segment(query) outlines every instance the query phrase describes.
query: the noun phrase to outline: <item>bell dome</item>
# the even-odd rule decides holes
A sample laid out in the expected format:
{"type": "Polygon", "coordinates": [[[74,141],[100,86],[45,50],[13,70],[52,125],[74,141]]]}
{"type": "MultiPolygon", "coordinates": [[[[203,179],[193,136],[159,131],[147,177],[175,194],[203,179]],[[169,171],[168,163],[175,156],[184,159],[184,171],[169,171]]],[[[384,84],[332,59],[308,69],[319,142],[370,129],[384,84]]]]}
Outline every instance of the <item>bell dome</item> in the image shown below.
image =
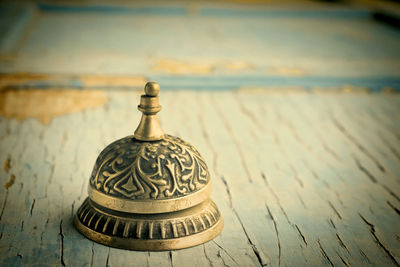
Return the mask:
{"type": "Polygon", "coordinates": [[[128,136],[111,143],[101,152],[95,164],[90,180],[89,195],[95,202],[108,208],[124,212],[153,213],[153,208],[160,212],[169,212],[178,209],[185,209],[200,203],[209,197],[210,190],[209,173],[206,163],[198,151],[190,144],[177,137],[165,135],[163,139],[156,141],[137,141],[134,136],[128,136]]]}
{"type": "Polygon", "coordinates": [[[160,126],[156,115],[161,109],[159,98],[160,87],[156,82],[147,83],[138,108],[143,114],[139,125],[134,134],[115,141],[106,147],[97,158],[90,178],[88,190],[89,196],[78,210],[74,221],[77,228],[83,235],[97,242],[110,246],[133,250],[163,250],[178,249],[197,245],[212,239],[222,231],[223,223],[220,213],[216,205],[209,198],[211,190],[210,175],[204,159],[194,146],[178,137],[172,136],[164,133],[160,126]]]}

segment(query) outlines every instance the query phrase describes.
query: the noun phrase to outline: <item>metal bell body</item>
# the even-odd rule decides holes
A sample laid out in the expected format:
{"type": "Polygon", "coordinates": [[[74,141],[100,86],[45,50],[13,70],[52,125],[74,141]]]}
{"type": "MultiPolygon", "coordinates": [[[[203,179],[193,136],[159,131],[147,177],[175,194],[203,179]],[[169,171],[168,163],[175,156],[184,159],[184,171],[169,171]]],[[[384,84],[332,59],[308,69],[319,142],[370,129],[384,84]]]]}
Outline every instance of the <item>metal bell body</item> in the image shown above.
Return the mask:
{"type": "Polygon", "coordinates": [[[164,134],[158,122],[156,115],[161,109],[158,100],[159,86],[154,83],[148,83],[145,88],[146,95],[141,96],[141,103],[138,108],[143,112],[142,119],[134,135],[125,137],[110,144],[102,151],[96,161],[89,183],[89,196],[79,209],[74,219],[77,229],[85,236],[99,243],[114,247],[135,250],[150,250],[154,251],[179,249],[194,246],[209,241],[215,237],[222,231],[223,223],[219,210],[209,198],[211,190],[210,176],[206,163],[198,151],[190,144],[177,137],[164,134]]]}

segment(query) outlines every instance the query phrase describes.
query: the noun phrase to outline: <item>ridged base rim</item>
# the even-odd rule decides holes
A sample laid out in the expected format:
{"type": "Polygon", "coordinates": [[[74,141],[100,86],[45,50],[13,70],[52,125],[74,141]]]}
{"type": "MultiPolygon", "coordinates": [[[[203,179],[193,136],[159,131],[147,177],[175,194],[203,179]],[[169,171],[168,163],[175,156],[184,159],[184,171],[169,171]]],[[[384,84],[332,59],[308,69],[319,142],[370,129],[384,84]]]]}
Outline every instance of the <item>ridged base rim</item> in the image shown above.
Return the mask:
{"type": "Polygon", "coordinates": [[[214,202],[209,199],[194,207],[185,210],[167,213],[157,214],[140,214],[116,212],[99,206],[88,198],[87,198],[79,209],[75,217],[74,222],[77,229],[86,237],[94,241],[108,246],[130,250],[151,251],[158,251],[182,249],[195,246],[206,242],[216,237],[222,231],[223,223],[220,213],[214,202]]]}

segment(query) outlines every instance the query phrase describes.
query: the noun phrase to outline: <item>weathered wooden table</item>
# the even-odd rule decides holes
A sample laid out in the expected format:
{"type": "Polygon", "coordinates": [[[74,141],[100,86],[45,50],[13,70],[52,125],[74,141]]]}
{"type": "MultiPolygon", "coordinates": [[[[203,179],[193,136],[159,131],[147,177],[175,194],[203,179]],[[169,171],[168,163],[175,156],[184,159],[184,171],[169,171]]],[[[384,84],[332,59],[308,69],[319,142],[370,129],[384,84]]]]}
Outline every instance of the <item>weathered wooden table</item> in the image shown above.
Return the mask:
{"type": "MultiPolygon", "coordinates": [[[[256,266],[355,265],[398,266],[400,261],[400,241],[399,156],[400,95],[352,93],[310,93],[301,90],[281,93],[252,90],[221,92],[168,91],[161,92],[161,102],[164,107],[159,116],[165,131],[184,138],[194,144],[207,160],[212,175],[213,189],[212,197],[221,210],[225,224],[222,234],[213,241],[193,248],[168,252],[134,252],[111,248],[89,241],[77,232],[72,223],[73,214],[87,195],[88,178],[97,155],[103,147],[117,138],[132,134],[140,117],[135,107],[139,100],[139,93],[130,91],[74,91],[83,95],[92,106],[81,111],[53,118],[47,125],[34,118],[23,120],[0,118],[0,161],[5,166],[0,170],[1,188],[0,238],[1,266],[35,265],[40,266],[120,266],[124,265],[145,266],[256,266]]],[[[62,101],[64,94],[59,97],[53,96],[53,101],[62,101]]]]}
{"type": "Polygon", "coordinates": [[[0,5],[0,173],[0,266],[330,266],[400,266],[400,95],[395,91],[400,89],[400,34],[397,29],[374,21],[370,10],[360,7],[315,3],[305,5],[299,0],[297,5],[261,4],[246,5],[227,1],[158,1],[154,3],[125,1],[120,5],[37,4],[33,1],[18,5],[0,5]],[[87,195],[88,180],[97,155],[111,141],[134,133],[141,114],[135,109],[146,80],[160,82],[163,109],[159,114],[164,132],[181,137],[194,145],[206,159],[212,176],[213,190],[212,197],[222,212],[225,227],[221,235],[211,242],[193,248],[167,252],[135,252],[109,248],[86,239],[75,230],[71,219],[87,195]]]}

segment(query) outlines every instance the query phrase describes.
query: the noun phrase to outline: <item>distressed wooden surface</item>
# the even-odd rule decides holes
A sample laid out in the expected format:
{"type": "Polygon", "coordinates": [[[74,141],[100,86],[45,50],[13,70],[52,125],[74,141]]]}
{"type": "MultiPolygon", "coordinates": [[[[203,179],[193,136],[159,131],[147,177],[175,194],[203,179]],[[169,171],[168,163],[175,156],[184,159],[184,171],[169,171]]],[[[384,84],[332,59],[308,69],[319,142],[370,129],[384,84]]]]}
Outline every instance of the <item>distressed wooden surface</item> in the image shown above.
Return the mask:
{"type": "MultiPolygon", "coordinates": [[[[358,7],[318,3],[290,6],[192,1],[126,3],[118,5],[85,5],[39,4],[33,1],[22,8],[12,5],[15,15],[1,17],[0,52],[0,242],[0,266],[266,266],[348,266],[400,266],[400,95],[384,93],[400,89],[400,31],[372,20],[371,10],[358,7]],[[224,231],[215,240],[194,248],[168,252],[132,252],[105,247],[85,239],[72,226],[72,217],[87,195],[88,179],[98,153],[113,140],[133,133],[140,119],[136,106],[140,95],[131,89],[142,88],[147,79],[159,81],[163,89],[193,89],[201,91],[162,91],[161,101],[164,108],[160,114],[163,129],[194,144],[207,160],[213,180],[213,199],[221,210],[225,223],[224,231]],[[65,88],[88,88],[96,90],[70,90],[65,88]],[[370,90],[384,92],[371,95],[370,90]]],[[[11,9],[0,5],[1,14],[11,9]]]]}
{"type": "Polygon", "coordinates": [[[213,189],[212,197],[222,212],[225,227],[221,235],[214,240],[193,248],[168,252],[133,252],[111,248],[89,241],[76,231],[72,223],[72,217],[87,195],[88,179],[98,153],[109,143],[133,132],[139,120],[139,113],[135,108],[139,100],[138,92],[120,91],[107,92],[108,101],[105,105],[55,117],[47,125],[34,118],[20,120],[0,117],[0,161],[3,166],[0,171],[0,266],[7,266],[228,266],[368,266],[399,266],[400,260],[400,96],[380,94],[324,94],[300,92],[288,93],[270,93],[262,90],[221,92],[165,91],[161,93],[162,110],[160,117],[163,128],[168,133],[180,136],[194,144],[206,159],[212,175],[213,189]]]}
{"type": "MultiPolygon", "coordinates": [[[[359,83],[359,86],[371,86],[371,80],[381,85],[395,87],[400,85],[400,31],[373,19],[373,11],[362,5],[323,3],[312,1],[299,0],[292,4],[284,3],[293,1],[219,1],[118,1],[102,4],[95,1],[73,1],[69,4],[32,1],[25,5],[0,5],[0,15],[11,9],[21,10],[18,16],[0,18],[0,29],[6,29],[0,37],[0,73],[31,73],[77,75],[91,74],[140,76],[159,81],[173,89],[178,85],[187,90],[190,84],[180,76],[189,76],[210,75],[218,81],[211,87],[239,80],[239,85],[247,85],[256,78],[266,78],[260,86],[274,81],[274,85],[330,86],[332,78],[340,81],[338,85],[359,83]]],[[[87,80],[75,81],[68,86],[91,86],[87,80]]],[[[36,86],[47,85],[38,82],[36,86]]]]}

